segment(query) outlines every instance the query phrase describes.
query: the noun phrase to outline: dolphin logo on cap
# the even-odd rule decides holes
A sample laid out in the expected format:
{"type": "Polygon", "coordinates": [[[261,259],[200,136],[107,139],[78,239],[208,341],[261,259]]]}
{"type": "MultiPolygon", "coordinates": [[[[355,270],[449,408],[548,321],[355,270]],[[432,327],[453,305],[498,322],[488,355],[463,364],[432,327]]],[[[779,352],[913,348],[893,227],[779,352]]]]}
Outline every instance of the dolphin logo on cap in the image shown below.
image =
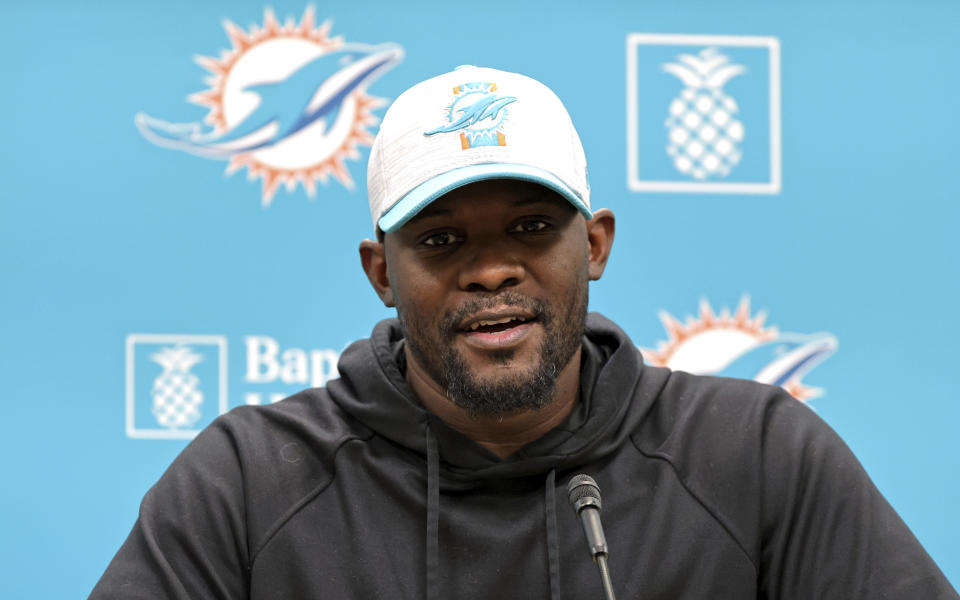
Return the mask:
{"type": "Polygon", "coordinates": [[[461,114],[457,119],[446,125],[424,133],[426,136],[442,133],[453,132],[473,126],[483,119],[488,119],[497,123],[500,112],[509,104],[516,101],[517,97],[490,95],[482,98],[465,107],[457,107],[452,111],[461,114]]]}

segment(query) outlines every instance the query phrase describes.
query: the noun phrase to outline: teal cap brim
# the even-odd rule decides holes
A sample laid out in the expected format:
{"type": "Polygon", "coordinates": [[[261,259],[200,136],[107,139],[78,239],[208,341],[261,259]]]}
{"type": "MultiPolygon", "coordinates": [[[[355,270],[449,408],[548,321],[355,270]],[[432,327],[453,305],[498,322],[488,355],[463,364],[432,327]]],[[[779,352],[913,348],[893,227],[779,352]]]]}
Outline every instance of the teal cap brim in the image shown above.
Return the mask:
{"type": "Polygon", "coordinates": [[[520,164],[489,163],[460,167],[437,176],[415,187],[382,215],[376,224],[385,233],[394,232],[416,215],[425,207],[438,198],[454,190],[474,182],[496,179],[509,179],[527,181],[539,184],[552,190],[564,197],[587,219],[592,218],[592,213],[579,195],[555,176],[541,169],[520,164]]]}

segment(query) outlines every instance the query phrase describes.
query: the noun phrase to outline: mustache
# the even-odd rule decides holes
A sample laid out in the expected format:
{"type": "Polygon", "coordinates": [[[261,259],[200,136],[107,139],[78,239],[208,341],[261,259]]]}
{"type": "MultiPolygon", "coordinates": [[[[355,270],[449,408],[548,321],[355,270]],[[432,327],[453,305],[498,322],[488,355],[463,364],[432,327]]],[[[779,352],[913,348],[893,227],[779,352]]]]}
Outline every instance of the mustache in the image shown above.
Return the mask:
{"type": "Polygon", "coordinates": [[[549,324],[552,315],[544,302],[523,295],[510,289],[495,295],[476,298],[466,301],[455,309],[446,312],[438,324],[441,332],[451,336],[459,330],[461,324],[473,315],[484,310],[506,307],[519,309],[533,313],[537,319],[549,324]]]}

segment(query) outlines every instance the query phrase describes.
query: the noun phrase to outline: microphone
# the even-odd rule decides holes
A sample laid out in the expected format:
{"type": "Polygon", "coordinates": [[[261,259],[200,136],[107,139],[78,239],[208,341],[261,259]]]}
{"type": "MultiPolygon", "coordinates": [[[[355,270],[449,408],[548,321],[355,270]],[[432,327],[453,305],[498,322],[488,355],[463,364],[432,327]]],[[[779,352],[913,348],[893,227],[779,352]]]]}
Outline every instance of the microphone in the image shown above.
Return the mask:
{"type": "Polygon", "coordinates": [[[608,550],[600,519],[601,505],[601,500],[599,487],[593,478],[585,474],[578,474],[571,479],[567,486],[568,498],[575,512],[580,516],[591,557],[598,566],[600,572],[606,600],[615,600],[607,560],[608,550]]]}

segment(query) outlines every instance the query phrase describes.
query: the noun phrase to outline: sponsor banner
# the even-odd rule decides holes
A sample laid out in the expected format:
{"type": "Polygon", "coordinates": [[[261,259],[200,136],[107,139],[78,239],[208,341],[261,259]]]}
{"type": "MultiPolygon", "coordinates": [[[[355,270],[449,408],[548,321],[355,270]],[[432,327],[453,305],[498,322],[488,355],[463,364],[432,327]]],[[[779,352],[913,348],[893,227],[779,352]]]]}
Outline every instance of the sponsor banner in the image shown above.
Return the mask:
{"type": "MultiPolygon", "coordinates": [[[[236,406],[274,403],[306,387],[321,387],[339,375],[337,365],[341,352],[330,348],[283,347],[274,337],[266,335],[242,335],[233,351],[243,356],[241,373],[228,373],[228,337],[223,335],[169,334],[133,334],[126,336],[126,433],[129,438],[154,439],[190,439],[218,416],[236,406]]],[[[652,348],[641,348],[646,363],[692,373],[744,378],[781,386],[801,402],[821,396],[825,390],[803,383],[807,374],[837,351],[837,337],[826,332],[812,333],[781,332],[777,326],[766,325],[766,312],[751,313],[749,297],[744,296],[734,311],[724,308],[716,312],[707,299],[700,300],[699,313],[682,321],[662,309],[659,314],[667,337],[652,348]]]]}
{"type": "Polygon", "coordinates": [[[338,375],[337,364],[341,352],[331,349],[306,349],[281,346],[274,337],[263,335],[245,335],[238,349],[244,356],[243,369],[234,380],[228,370],[228,337],[221,335],[168,334],[148,334],[137,333],[126,336],[126,433],[129,438],[150,439],[190,439],[221,414],[236,406],[274,403],[306,387],[321,387],[338,375]]]}

